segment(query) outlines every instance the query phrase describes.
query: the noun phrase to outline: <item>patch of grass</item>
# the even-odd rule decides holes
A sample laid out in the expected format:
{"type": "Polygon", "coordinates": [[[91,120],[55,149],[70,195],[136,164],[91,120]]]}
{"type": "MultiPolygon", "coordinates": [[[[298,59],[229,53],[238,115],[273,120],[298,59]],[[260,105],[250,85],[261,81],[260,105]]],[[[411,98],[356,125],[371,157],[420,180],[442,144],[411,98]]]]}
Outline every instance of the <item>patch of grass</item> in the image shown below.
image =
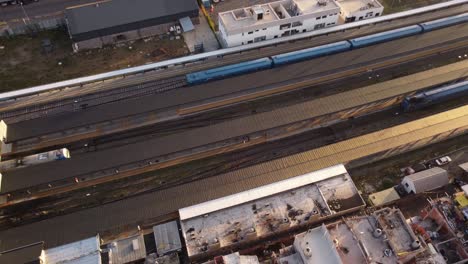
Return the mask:
{"type": "Polygon", "coordinates": [[[72,44],[65,30],[52,30],[38,33],[28,36],[20,36],[0,38],[0,46],[5,46],[0,52],[0,92],[14,90],[74,78],[140,65],[186,55],[188,51],[183,39],[174,40],[154,38],[147,41],[140,40],[117,46],[109,46],[99,49],[74,53],[72,49],[72,44]],[[50,39],[53,46],[53,51],[47,54],[43,51],[41,43],[45,39],[50,39]]]}

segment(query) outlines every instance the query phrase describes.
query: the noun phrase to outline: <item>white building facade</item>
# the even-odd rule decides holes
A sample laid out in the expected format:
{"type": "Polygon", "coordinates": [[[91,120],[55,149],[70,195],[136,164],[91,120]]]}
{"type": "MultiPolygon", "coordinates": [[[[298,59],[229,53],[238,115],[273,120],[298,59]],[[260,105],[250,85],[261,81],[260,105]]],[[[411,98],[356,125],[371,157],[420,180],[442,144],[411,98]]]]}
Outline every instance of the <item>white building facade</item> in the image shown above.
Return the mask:
{"type": "Polygon", "coordinates": [[[230,47],[248,44],[270,39],[278,38],[337,25],[340,14],[340,7],[332,0],[283,0],[275,2],[224,12],[218,14],[219,35],[225,47],[230,47]]]}
{"type": "Polygon", "coordinates": [[[376,0],[339,0],[335,2],[340,6],[341,10],[340,15],[342,19],[345,23],[363,20],[375,17],[382,15],[384,9],[383,5],[376,0]]]}

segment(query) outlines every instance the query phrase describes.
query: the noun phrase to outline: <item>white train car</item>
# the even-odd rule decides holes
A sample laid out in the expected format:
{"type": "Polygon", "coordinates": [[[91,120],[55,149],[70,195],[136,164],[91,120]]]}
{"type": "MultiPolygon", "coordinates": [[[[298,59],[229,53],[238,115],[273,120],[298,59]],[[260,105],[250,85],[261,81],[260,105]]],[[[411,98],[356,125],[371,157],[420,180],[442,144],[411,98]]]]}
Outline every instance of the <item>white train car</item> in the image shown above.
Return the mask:
{"type": "Polygon", "coordinates": [[[10,170],[17,169],[40,164],[50,162],[68,159],[70,158],[70,151],[66,148],[63,148],[55,150],[32,155],[19,158],[0,162],[0,172],[4,172],[10,170]]]}

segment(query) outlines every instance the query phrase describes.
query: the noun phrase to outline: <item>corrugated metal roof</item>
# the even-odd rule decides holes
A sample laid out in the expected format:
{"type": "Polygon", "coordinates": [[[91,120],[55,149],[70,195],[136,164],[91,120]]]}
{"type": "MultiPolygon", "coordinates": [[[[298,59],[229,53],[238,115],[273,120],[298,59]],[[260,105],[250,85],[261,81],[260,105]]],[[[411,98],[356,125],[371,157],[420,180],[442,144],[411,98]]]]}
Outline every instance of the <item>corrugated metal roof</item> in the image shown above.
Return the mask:
{"type": "Polygon", "coordinates": [[[306,185],[324,180],[347,173],[346,168],[342,165],[336,165],[334,166],[315,171],[302,175],[269,184],[256,188],[234,194],[213,200],[207,201],[203,203],[179,209],[179,215],[181,221],[227,208],[259,199],[289,190],[301,187],[306,185]]]}
{"type": "Polygon", "coordinates": [[[270,111],[243,117],[216,124],[166,136],[101,151],[92,152],[75,156],[71,159],[58,162],[42,164],[4,173],[0,192],[6,193],[24,188],[67,178],[76,177],[80,175],[118,166],[122,164],[126,164],[160,156],[166,154],[184,150],[223,140],[292,123],[359,106],[374,101],[396,96],[418,90],[425,87],[430,83],[442,83],[467,74],[468,61],[451,67],[436,69],[432,71],[420,73],[354,90],[270,111]]]}
{"type": "Polygon", "coordinates": [[[161,18],[162,23],[167,23],[172,21],[170,18],[175,15],[195,10],[198,11],[198,6],[196,0],[113,0],[111,1],[105,1],[73,7],[69,7],[65,11],[68,22],[69,29],[72,35],[94,31],[134,23],[141,23],[143,27],[145,21],[161,18]]]}
{"type": "Polygon", "coordinates": [[[211,200],[282,180],[341,163],[346,163],[353,160],[402,147],[411,144],[444,139],[440,134],[444,133],[453,136],[455,129],[460,133],[466,133],[468,129],[468,105],[439,115],[418,120],[382,131],[358,137],[324,147],[255,165],[213,177],[204,178],[194,182],[173,187],[72,213],[9,229],[0,231],[0,251],[2,251],[38,241],[44,241],[47,248],[82,239],[107,230],[118,230],[122,227],[131,224],[137,224],[144,220],[148,221],[174,212],[181,208],[211,200]],[[353,148],[345,146],[355,146],[355,142],[359,142],[361,146],[353,148]],[[334,152],[333,149],[341,149],[341,152],[334,152]]]}
{"type": "Polygon", "coordinates": [[[44,263],[65,263],[88,264],[101,264],[100,245],[99,236],[95,236],[89,238],[78,241],[60,246],[52,248],[47,249],[42,252],[41,258],[44,263]]]}
{"type": "Polygon", "coordinates": [[[435,167],[430,169],[422,171],[406,176],[402,181],[409,181],[413,182],[415,189],[416,193],[432,190],[443,186],[449,183],[448,175],[447,171],[439,167],[435,167]]]}
{"type": "Polygon", "coordinates": [[[156,248],[158,255],[164,255],[169,252],[180,250],[182,246],[178,226],[176,221],[172,221],[167,223],[158,225],[153,227],[154,236],[155,238],[156,248]]]}
{"type": "Polygon", "coordinates": [[[138,235],[129,237],[128,238],[112,242],[108,245],[109,251],[109,257],[110,263],[115,264],[123,264],[137,261],[146,258],[146,249],[143,234],[138,235]]]}

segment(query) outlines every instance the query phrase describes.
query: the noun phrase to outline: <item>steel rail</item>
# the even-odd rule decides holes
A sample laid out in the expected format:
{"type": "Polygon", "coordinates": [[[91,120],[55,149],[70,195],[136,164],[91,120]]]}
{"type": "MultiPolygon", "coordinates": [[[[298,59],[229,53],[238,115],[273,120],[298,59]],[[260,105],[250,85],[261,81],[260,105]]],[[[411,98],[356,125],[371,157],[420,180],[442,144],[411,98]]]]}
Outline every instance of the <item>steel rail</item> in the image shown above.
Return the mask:
{"type": "Polygon", "coordinates": [[[281,38],[275,39],[249,44],[242,46],[228,48],[169,60],[120,70],[62,81],[4,93],[0,94],[0,101],[4,101],[51,90],[73,87],[113,78],[137,74],[178,65],[182,65],[211,58],[220,57],[230,54],[239,53],[245,51],[263,47],[315,36],[322,35],[354,28],[358,28],[367,25],[391,21],[397,19],[429,12],[445,8],[468,3],[468,0],[452,0],[452,1],[441,3],[384,16],[323,29],[281,38]]]}

